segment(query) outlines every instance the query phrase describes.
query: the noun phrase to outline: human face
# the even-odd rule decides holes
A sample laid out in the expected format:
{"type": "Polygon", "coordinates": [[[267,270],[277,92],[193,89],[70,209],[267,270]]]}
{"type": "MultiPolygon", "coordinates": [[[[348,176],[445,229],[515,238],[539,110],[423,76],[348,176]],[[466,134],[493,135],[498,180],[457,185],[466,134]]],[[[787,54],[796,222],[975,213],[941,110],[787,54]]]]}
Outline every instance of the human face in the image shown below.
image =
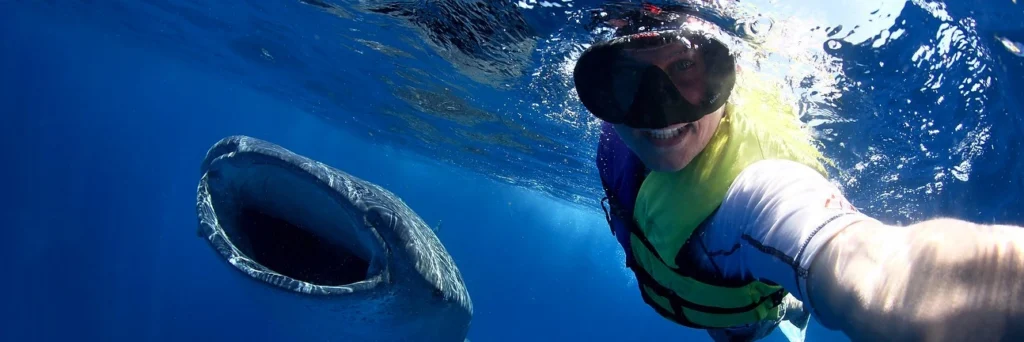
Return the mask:
{"type": "MultiPolygon", "coordinates": [[[[697,154],[704,149],[716,130],[724,112],[724,106],[694,122],[677,124],[659,129],[644,129],[634,128],[621,124],[614,125],[619,135],[630,149],[641,159],[648,168],[655,171],[672,172],[680,170],[690,163],[697,154]]],[[[681,96],[691,103],[697,103],[702,99],[706,91],[706,85],[703,79],[705,64],[700,54],[696,53],[697,49],[691,49],[679,44],[670,44],[653,48],[628,51],[628,56],[637,61],[657,66],[666,72],[672,80],[681,96]]]]}
{"type": "Polygon", "coordinates": [[[646,32],[615,38],[592,46],[582,54],[575,67],[573,77],[579,99],[591,114],[606,122],[640,128],[658,129],[681,123],[693,122],[718,109],[726,103],[735,82],[735,66],[733,57],[726,46],[713,37],[699,31],[677,30],[646,32]]]}
{"type": "Polygon", "coordinates": [[[677,124],[663,129],[643,129],[633,128],[620,123],[613,126],[622,140],[640,159],[646,167],[654,171],[665,172],[674,172],[684,168],[705,148],[717,129],[724,114],[724,106],[714,112],[694,122],[677,124]]]}

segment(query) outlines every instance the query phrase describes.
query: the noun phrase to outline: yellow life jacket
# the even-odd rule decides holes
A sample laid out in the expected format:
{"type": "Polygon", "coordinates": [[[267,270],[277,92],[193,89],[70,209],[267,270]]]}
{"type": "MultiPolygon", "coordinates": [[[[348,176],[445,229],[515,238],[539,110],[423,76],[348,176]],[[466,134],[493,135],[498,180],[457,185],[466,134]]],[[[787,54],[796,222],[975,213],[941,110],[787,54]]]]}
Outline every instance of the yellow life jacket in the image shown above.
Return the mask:
{"type": "Polygon", "coordinates": [[[637,195],[633,214],[636,224],[629,234],[631,252],[637,277],[644,300],[663,316],[682,325],[699,328],[723,328],[779,318],[781,300],[788,293],[779,286],[756,281],[736,283],[712,279],[697,279],[693,265],[677,265],[677,257],[692,234],[721,204],[727,191],[739,173],[753,162],[766,159],[787,159],[803,163],[827,176],[822,156],[802,129],[792,108],[784,105],[783,99],[765,95],[779,95],[779,92],[751,91],[749,83],[747,88],[737,90],[708,146],[682,170],[675,172],[652,172],[645,177],[637,195]]]}

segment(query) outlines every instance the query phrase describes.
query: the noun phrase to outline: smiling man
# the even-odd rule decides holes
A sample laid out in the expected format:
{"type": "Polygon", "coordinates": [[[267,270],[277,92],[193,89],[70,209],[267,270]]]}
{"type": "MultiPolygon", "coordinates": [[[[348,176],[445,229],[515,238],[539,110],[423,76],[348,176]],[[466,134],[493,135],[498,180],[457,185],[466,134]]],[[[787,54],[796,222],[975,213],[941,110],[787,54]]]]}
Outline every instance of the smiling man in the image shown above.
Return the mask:
{"type": "Polygon", "coordinates": [[[944,218],[904,227],[889,226],[858,211],[829,179],[822,156],[787,106],[773,95],[772,86],[740,74],[721,29],[688,6],[610,5],[600,11],[597,20],[614,30],[614,38],[593,45],[580,56],[573,74],[580,100],[593,115],[603,121],[597,161],[609,206],[608,224],[627,255],[626,265],[636,274],[642,299],[662,316],[684,326],[707,330],[716,341],[753,341],[764,337],[780,325],[791,340],[801,340],[810,312],[826,327],[841,330],[855,340],[1014,340],[1024,338],[1024,330],[1016,322],[1024,308],[1024,235],[1019,227],[978,225],[944,218]]]}

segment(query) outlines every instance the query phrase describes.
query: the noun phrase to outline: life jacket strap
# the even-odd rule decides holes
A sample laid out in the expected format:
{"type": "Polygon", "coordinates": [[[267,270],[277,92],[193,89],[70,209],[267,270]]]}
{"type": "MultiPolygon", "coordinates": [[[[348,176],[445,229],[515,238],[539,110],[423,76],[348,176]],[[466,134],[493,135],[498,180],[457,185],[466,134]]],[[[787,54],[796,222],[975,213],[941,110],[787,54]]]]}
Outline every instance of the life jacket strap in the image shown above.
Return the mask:
{"type": "Polygon", "coordinates": [[[662,258],[651,242],[647,239],[646,235],[642,232],[638,225],[634,223],[629,225],[630,233],[636,236],[646,249],[661,263],[678,275],[686,277],[693,277],[693,274],[686,272],[682,269],[670,266],[662,258]]]}
{"type": "Polygon", "coordinates": [[[661,315],[666,318],[686,326],[701,329],[716,328],[695,323],[685,316],[684,309],[688,309],[711,314],[732,314],[749,312],[768,302],[772,308],[779,307],[787,293],[783,288],[762,297],[758,300],[742,307],[730,308],[713,307],[702,305],[688,301],[654,280],[652,276],[641,267],[630,267],[634,272],[638,281],[638,286],[644,301],[661,315]],[[665,308],[651,297],[645,287],[668,301],[672,311],[665,308]]]}

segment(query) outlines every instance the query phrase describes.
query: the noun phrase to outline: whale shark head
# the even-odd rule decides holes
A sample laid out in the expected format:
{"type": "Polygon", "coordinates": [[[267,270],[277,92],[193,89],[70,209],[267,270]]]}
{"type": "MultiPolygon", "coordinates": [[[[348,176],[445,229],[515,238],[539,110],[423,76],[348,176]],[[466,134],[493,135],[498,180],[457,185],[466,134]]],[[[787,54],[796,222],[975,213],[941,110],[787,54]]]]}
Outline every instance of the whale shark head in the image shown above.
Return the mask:
{"type": "Polygon", "coordinates": [[[330,307],[324,311],[338,316],[337,325],[331,325],[340,340],[410,341],[464,341],[474,309],[459,271],[445,248],[428,225],[399,198],[386,189],[268,142],[246,136],[233,136],[222,139],[211,148],[202,164],[197,200],[200,236],[206,239],[223,260],[253,280],[252,284],[280,289],[274,292],[307,312],[310,305],[330,307]]]}

